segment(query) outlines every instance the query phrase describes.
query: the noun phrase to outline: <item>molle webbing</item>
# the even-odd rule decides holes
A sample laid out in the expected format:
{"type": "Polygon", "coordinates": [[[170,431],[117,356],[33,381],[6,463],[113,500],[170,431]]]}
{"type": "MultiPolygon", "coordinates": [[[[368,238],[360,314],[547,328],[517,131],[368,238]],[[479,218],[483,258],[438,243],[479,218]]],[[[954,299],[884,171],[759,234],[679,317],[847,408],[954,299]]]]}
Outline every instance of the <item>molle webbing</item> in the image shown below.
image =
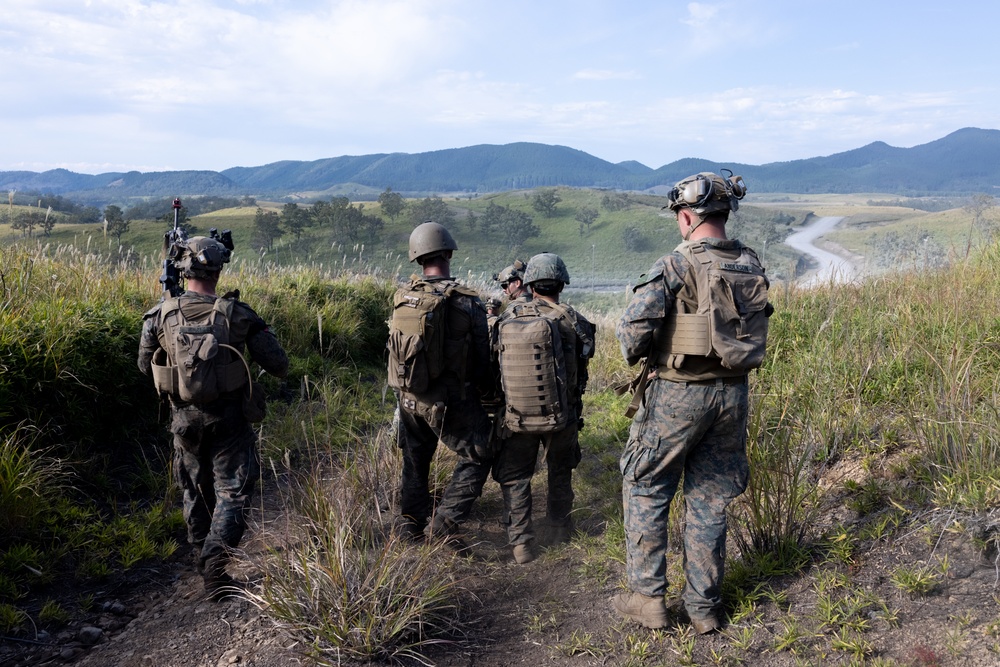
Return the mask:
{"type": "Polygon", "coordinates": [[[711,334],[709,317],[705,314],[699,314],[679,313],[674,311],[667,317],[663,337],[657,341],[657,365],[665,365],[667,358],[672,355],[689,355],[708,356],[711,352],[711,334]]]}
{"type": "Polygon", "coordinates": [[[555,320],[545,317],[536,303],[528,303],[514,307],[511,317],[505,317],[499,324],[499,360],[505,400],[504,425],[513,432],[542,433],[560,430],[568,423],[570,411],[567,392],[565,360],[558,325],[555,320]]]}

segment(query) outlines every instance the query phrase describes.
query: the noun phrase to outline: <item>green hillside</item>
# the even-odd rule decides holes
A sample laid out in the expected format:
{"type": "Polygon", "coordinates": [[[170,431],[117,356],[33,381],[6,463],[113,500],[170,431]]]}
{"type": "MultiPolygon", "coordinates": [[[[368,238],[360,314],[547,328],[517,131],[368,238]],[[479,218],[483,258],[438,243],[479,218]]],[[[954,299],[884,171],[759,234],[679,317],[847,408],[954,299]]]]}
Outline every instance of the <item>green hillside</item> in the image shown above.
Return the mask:
{"type": "Polygon", "coordinates": [[[636,192],[660,192],[691,173],[728,168],[744,176],[754,192],[836,193],[879,192],[910,195],[943,195],[991,192],[1000,185],[1000,130],[965,128],[926,144],[902,149],[879,142],[834,155],[756,165],[682,157],[654,169],[631,160],[614,164],[569,147],[523,142],[500,145],[480,145],[414,154],[397,153],[334,157],[311,161],[282,161],[260,166],[240,166],[218,171],[133,172],[86,175],[59,169],[42,172],[0,172],[0,190],[60,194],[84,204],[103,206],[112,202],[125,208],[144,198],[207,195],[295,200],[321,193],[346,193],[354,199],[374,199],[386,186],[410,196],[455,193],[487,193],[555,186],[602,188],[636,192]]]}

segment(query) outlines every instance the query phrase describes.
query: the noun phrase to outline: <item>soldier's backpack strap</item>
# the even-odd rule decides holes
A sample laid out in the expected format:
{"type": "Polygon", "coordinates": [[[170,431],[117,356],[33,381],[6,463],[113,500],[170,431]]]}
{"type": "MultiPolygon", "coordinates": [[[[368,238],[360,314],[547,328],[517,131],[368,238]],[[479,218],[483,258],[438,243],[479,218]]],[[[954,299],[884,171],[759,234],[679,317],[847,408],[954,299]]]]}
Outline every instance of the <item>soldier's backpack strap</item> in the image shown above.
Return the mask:
{"type": "Polygon", "coordinates": [[[217,363],[216,370],[220,393],[232,392],[240,389],[253,379],[244,356],[232,345],[230,336],[232,313],[237,301],[232,298],[218,298],[213,307],[212,325],[216,321],[215,314],[221,315],[224,321],[226,339],[225,343],[220,342],[220,346],[232,352],[229,363],[217,363]]]}

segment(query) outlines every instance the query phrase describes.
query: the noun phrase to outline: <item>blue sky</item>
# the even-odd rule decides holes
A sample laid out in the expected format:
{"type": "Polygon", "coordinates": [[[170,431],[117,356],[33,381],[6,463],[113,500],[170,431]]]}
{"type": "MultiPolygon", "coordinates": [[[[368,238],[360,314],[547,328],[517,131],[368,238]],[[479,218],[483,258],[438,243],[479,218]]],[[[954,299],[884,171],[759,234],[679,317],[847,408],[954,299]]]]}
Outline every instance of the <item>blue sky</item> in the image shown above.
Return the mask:
{"type": "Polygon", "coordinates": [[[954,5],[938,2],[740,0],[729,2],[507,0],[5,0],[0,19],[0,170],[40,171],[60,167],[83,173],[210,169],[373,153],[412,152],[523,141],[570,146],[611,162],[636,160],[654,168],[684,157],[756,164],[833,154],[877,141],[907,147],[932,141],[963,127],[1000,128],[1000,79],[997,72],[1000,1],[968,0],[954,5]]]}

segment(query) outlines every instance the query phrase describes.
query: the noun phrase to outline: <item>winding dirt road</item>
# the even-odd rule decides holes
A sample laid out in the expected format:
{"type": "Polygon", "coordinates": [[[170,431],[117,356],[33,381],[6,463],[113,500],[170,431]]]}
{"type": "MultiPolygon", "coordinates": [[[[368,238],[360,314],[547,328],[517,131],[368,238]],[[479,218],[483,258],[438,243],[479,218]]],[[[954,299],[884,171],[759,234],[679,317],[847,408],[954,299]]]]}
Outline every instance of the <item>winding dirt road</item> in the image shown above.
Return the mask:
{"type": "Polygon", "coordinates": [[[806,287],[821,284],[847,282],[857,276],[858,270],[849,260],[836,254],[820,248],[814,245],[815,241],[835,228],[845,218],[841,217],[822,217],[809,225],[787,237],[783,242],[798,251],[811,257],[819,264],[818,268],[810,271],[799,279],[799,284],[806,287]]]}

